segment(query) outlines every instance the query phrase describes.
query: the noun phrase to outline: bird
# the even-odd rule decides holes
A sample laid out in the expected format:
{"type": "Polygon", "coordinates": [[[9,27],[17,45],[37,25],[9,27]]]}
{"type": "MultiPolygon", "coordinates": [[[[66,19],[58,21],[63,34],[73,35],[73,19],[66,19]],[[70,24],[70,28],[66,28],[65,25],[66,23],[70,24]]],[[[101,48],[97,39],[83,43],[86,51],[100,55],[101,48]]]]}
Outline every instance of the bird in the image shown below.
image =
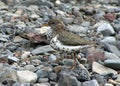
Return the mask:
{"type": "Polygon", "coordinates": [[[76,55],[76,52],[80,51],[82,49],[88,48],[93,46],[97,43],[96,42],[91,40],[85,39],[82,37],[81,37],[78,35],[70,31],[68,31],[68,29],[66,25],[65,25],[61,19],[57,18],[53,18],[48,21],[48,26],[52,27],[51,28],[51,29],[47,35],[48,40],[50,40],[50,46],[54,49],[58,51],[67,52],[72,53],[74,56],[74,61],[73,70],[76,66],[76,57],[77,59],[76,55]]]}

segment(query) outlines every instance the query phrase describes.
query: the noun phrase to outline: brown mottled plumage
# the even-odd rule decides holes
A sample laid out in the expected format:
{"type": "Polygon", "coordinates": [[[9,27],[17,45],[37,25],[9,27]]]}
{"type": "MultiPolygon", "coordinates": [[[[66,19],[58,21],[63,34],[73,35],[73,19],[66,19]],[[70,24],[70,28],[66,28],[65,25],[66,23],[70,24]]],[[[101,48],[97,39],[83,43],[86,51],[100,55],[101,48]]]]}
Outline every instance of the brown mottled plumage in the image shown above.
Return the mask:
{"type": "Polygon", "coordinates": [[[52,35],[53,37],[58,34],[59,35],[58,40],[60,40],[60,42],[64,45],[70,45],[74,46],[83,45],[90,45],[88,44],[92,45],[90,44],[95,44],[95,42],[90,40],[86,40],[82,37],[81,37],[78,35],[69,31],[65,30],[66,27],[61,20],[57,19],[51,19],[48,24],[50,25],[53,31],[52,30],[52,35]]]}

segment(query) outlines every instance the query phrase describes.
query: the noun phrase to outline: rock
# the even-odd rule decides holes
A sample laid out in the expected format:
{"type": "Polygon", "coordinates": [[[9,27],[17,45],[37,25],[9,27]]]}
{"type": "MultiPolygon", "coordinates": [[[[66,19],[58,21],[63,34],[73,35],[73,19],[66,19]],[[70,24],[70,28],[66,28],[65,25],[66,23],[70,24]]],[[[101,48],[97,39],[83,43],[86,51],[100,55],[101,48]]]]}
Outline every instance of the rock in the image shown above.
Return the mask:
{"type": "Polygon", "coordinates": [[[120,74],[117,74],[117,79],[115,79],[115,81],[120,83],[120,74]]]}
{"type": "Polygon", "coordinates": [[[8,56],[8,58],[7,59],[12,62],[19,62],[20,61],[17,57],[13,56],[8,56]]]}
{"type": "Polygon", "coordinates": [[[99,86],[99,82],[98,84],[97,80],[89,80],[91,81],[87,81],[83,82],[83,86],[99,86]]]}
{"type": "Polygon", "coordinates": [[[24,39],[23,38],[19,36],[15,36],[14,40],[12,41],[15,42],[22,42],[24,39]]]}
{"type": "Polygon", "coordinates": [[[108,67],[113,69],[118,70],[120,69],[120,59],[119,58],[116,58],[112,59],[107,59],[104,61],[104,65],[108,67]]]}
{"type": "Polygon", "coordinates": [[[89,63],[92,63],[94,61],[103,61],[105,58],[104,52],[100,50],[96,49],[89,49],[86,55],[86,57],[89,63]]]}
{"type": "Polygon", "coordinates": [[[99,74],[109,74],[110,73],[117,74],[117,71],[114,70],[110,68],[104,66],[96,62],[93,62],[92,67],[92,71],[95,72],[99,74]]]}
{"type": "Polygon", "coordinates": [[[106,35],[108,36],[116,34],[115,33],[115,32],[112,26],[108,23],[99,23],[97,30],[97,33],[103,33],[104,31],[104,35],[108,34],[106,35]],[[105,33],[104,30],[105,31],[108,30],[110,32],[105,33]]]}
{"type": "Polygon", "coordinates": [[[47,78],[39,78],[38,81],[38,83],[46,83],[50,80],[47,78]]]}
{"type": "Polygon", "coordinates": [[[113,84],[109,83],[105,83],[105,85],[103,86],[115,86],[113,84]]]}
{"type": "Polygon", "coordinates": [[[55,73],[50,73],[49,78],[51,81],[56,81],[57,79],[57,74],[55,73]]]}
{"type": "Polygon", "coordinates": [[[108,21],[113,22],[115,19],[115,14],[113,13],[109,13],[105,14],[105,17],[108,21]]]}
{"type": "Polygon", "coordinates": [[[49,61],[52,62],[58,59],[57,58],[55,55],[51,54],[48,58],[49,61]]]}
{"type": "Polygon", "coordinates": [[[65,24],[71,24],[72,23],[74,19],[72,18],[67,17],[69,18],[67,18],[66,17],[62,18],[62,19],[65,24]]]}
{"type": "Polygon", "coordinates": [[[17,74],[16,70],[13,69],[9,67],[9,64],[8,66],[3,63],[0,63],[0,82],[9,81],[7,82],[12,81],[17,81],[17,75],[15,74],[17,74]]]}
{"type": "Polygon", "coordinates": [[[89,27],[90,26],[90,22],[88,21],[83,21],[85,22],[81,23],[81,26],[85,27],[89,27]]]}
{"type": "Polygon", "coordinates": [[[73,66],[74,62],[74,60],[72,59],[63,59],[63,61],[62,61],[65,66],[73,66]]]}
{"type": "Polygon", "coordinates": [[[17,71],[17,75],[19,82],[24,83],[28,82],[31,83],[35,83],[38,77],[36,76],[38,75],[33,72],[26,70],[20,70],[22,71],[17,71]],[[27,75],[29,76],[26,76],[27,75]]]}
{"type": "Polygon", "coordinates": [[[46,45],[46,46],[39,47],[35,49],[31,52],[33,55],[38,55],[43,53],[56,52],[53,48],[50,47],[50,45],[46,45]]]}
{"type": "Polygon", "coordinates": [[[107,59],[118,59],[119,57],[113,53],[108,52],[104,52],[106,60],[107,59]]]}
{"type": "Polygon", "coordinates": [[[37,70],[37,68],[36,68],[32,65],[27,65],[23,67],[26,69],[24,70],[28,70],[33,72],[37,70]]]}
{"type": "Polygon", "coordinates": [[[34,86],[50,86],[50,84],[48,83],[36,83],[38,84],[34,84],[34,86]]]}
{"type": "Polygon", "coordinates": [[[27,82],[26,83],[22,83],[21,86],[31,86],[31,84],[27,82]]]}
{"type": "Polygon", "coordinates": [[[81,66],[76,68],[74,71],[75,75],[79,81],[85,81],[90,80],[90,75],[86,68],[82,65],[81,66]]]}
{"type": "Polygon", "coordinates": [[[70,24],[68,27],[70,31],[77,33],[87,33],[88,30],[84,27],[78,25],[74,25],[70,26],[70,24]]]}
{"type": "Polygon", "coordinates": [[[36,71],[36,73],[39,79],[40,78],[45,78],[47,75],[45,71],[44,73],[44,71],[39,69],[39,70],[36,71]]]}
{"type": "Polygon", "coordinates": [[[120,57],[120,53],[119,49],[115,46],[107,43],[104,43],[104,48],[105,50],[115,54],[119,57],[120,57]]]}
{"type": "Polygon", "coordinates": [[[53,67],[55,68],[53,69],[55,73],[58,73],[56,74],[60,73],[60,72],[62,68],[62,66],[55,66],[57,67],[53,67]]]}
{"type": "Polygon", "coordinates": [[[62,73],[60,76],[60,78],[58,82],[58,86],[81,86],[81,82],[78,81],[77,78],[71,75],[66,73],[62,73]]]}
{"type": "Polygon", "coordinates": [[[103,43],[105,43],[116,44],[117,41],[115,37],[109,36],[108,37],[104,37],[101,41],[103,43]]]}

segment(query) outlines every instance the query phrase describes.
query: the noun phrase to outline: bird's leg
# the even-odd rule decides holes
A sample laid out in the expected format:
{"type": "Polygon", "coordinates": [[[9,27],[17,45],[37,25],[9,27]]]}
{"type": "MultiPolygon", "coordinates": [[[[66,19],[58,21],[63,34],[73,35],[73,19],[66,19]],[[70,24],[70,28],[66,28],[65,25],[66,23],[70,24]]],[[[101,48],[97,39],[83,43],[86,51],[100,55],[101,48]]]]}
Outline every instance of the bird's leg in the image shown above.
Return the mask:
{"type": "Polygon", "coordinates": [[[73,52],[74,63],[72,69],[72,70],[76,68],[77,64],[76,59],[76,52],[73,52]]]}

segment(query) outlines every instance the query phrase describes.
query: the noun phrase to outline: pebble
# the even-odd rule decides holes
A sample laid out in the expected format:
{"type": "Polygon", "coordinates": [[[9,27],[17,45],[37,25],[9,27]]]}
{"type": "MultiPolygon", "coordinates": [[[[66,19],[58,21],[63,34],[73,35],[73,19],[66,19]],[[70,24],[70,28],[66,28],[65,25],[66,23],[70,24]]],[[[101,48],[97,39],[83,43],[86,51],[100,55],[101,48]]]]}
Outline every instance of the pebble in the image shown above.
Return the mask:
{"type": "Polygon", "coordinates": [[[55,55],[51,54],[48,58],[49,61],[52,62],[58,59],[57,58],[55,55]]]}
{"type": "Polygon", "coordinates": [[[83,86],[99,86],[99,82],[98,84],[97,80],[89,80],[91,81],[87,81],[83,82],[83,86]]]}
{"type": "Polygon", "coordinates": [[[19,70],[21,71],[17,71],[17,76],[18,80],[20,83],[24,83],[28,82],[31,83],[35,83],[36,82],[38,77],[37,78],[37,74],[31,71],[25,70],[19,70]],[[25,76],[28,75],[27,77],[25,76]]]}
{"type": "Polygon", "coordinates": [[[58,86],[83,86],[80,84],[82,83],[78,81],[77,78],[66,73],[62,73],[64,74],[61,74],[60,79],[58,83],[58,86]]]}
{"type": "Polygon", "coordinates": [[[120,59],[119,58],[115,58],[113,59],[108,59],[104,61],[104,65],[108,67],[113,69],[118,70],[120,69],[120,65],[119,67],[120,63],[120,59]]]}
{"type": "Polygon", "coordinates": [[[114,70],[105,66],[100,64],[96,62],[93,62],[92,67],[92,71],[97,73],[100,74],[109,74],[110,73],[117,74],[117,71],[114,70]]]}

